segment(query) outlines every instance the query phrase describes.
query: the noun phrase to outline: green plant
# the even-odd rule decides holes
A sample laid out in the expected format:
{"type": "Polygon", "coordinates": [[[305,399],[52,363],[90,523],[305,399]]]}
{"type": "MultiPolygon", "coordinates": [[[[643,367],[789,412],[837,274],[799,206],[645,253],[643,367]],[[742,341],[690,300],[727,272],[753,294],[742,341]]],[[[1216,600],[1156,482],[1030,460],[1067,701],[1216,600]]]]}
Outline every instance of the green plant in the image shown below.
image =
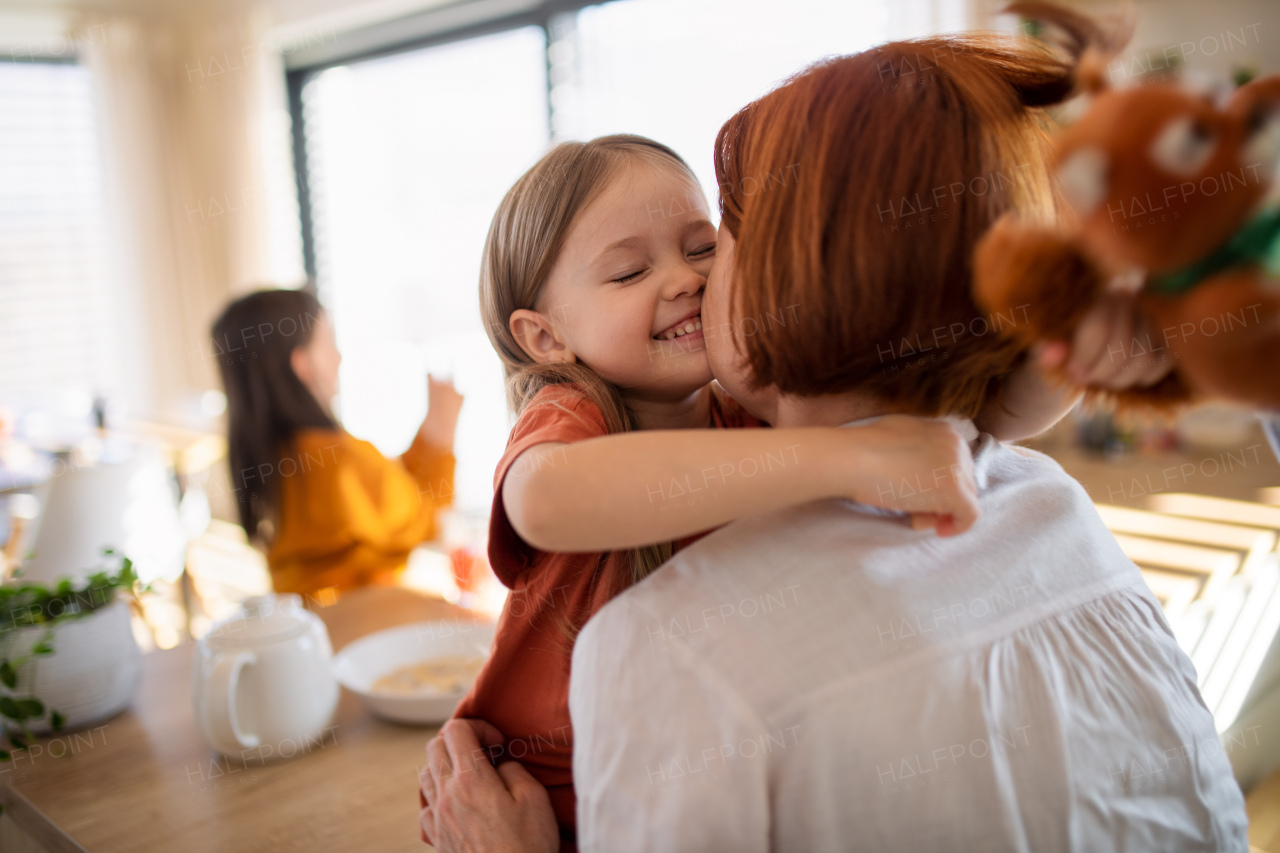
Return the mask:
{"type": "Polygon", "coordinates": [[[27,749],[34,739],[28,725],[47,718],[53,732],[60,732],[65,722],[64,716],[27,691],[26,695],[18,695],[18,672],[28,661],[32,663],[30,681],[34,684],[36,659],[54,653],[53,642],[57,625],[88,615],[112,602],[119,591],[135,599],[149,588],[140,584],[131,560],[108,548],[103,551],[104,557],[118,559],[117,564],[97,571],[79,585],[63,579],[52,590],[38,583],[22,581],[17,571],[14,579],[0,585],[0,757],[0,761],[12,760],[11,750],[27,749]],[[41,626],[46,629],[26,655],[11,656],[11,646],[19,629],[41,626]],[[2,748],[6,739],[10,749],[2,748]]]}

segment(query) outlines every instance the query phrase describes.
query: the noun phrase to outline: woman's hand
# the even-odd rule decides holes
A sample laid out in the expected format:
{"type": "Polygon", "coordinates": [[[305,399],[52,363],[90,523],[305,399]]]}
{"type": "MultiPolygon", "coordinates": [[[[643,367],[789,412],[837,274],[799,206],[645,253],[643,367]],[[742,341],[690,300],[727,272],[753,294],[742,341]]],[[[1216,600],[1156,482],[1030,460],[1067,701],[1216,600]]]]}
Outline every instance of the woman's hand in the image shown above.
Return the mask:
{"type": "Polygon", "coordinates": [[[438,448],[452,450],[457,422],[464,397],[456,391],[451,381],[439,381],[428,374],[428,413],[419,429],[419,435],[429,444],[438,448]]]}
{"type": "Polygon", "coordinates": [[[558,826],[547,791],[518,762],[508,761],[494,768],[490,763],[486,747],[504,744],[505,737],[489,723],[480,720],[451,719],[427,745],[428,766],[419,770],[422,839],[444,853],[554,853],[560,846],[558,826]]]}
{"type": "Polygon", "coordinates": [[[849,445],[848,467],[835,475],[845,478],[848,498],[857,502],[910,513],[912,527],[917,530],[935,529],[939,536],[950,536],[965,532],[976,522],[979,512],[971,451],[965,439],[946,421],[891,415],[865,426],[840,429],[849,445]]]}
{"type": "Polygon", "coordinates": [[[1076,329],[1070,342],[1052,342],[1041,345],[1037,357],[1043,367],[1061,367],[1072,381],[1079,385],[1114,390],[1151,386],[1163,379],[1173,368],[1167,345],[1153,337],[1136,308],[1133,297],[1123,294],[1107,294],[1089,312],[1076,329]]]}

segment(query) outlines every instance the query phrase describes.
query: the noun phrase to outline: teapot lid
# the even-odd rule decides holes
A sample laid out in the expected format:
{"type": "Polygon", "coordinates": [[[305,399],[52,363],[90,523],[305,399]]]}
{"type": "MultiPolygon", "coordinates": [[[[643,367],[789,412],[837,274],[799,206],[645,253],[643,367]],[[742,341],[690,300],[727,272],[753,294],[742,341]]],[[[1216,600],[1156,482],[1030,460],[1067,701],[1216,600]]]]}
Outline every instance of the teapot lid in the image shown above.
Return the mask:
{"type": "Polygon", "coordinates": [[[295,594],[276,595],[253,596],[244,602],[243,610],[215,624],[206,636],[206,640],[212,645],[221,647],[255,645],[292,639],[303,634],[311,628],[316,617],[302,607],[301,598],[295,594]]]}

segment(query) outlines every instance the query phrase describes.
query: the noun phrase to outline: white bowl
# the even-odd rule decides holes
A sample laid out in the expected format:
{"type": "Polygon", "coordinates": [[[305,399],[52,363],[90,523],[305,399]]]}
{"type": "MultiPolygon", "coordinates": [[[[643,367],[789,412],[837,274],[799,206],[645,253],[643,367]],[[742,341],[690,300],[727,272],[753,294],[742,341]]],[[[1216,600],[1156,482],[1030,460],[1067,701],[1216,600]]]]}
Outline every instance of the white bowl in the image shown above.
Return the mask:
{"type": "Polygon", "coordinates": [[[414,623],[384,630],[366,636],[344,647],[333,660],[333,673],[339,683],[359,696],[367,708],[375,715],[394,722],[414,724],[439,724],[449,718],[469,688],[447,693],[431,691],[414,694],[374,692],[373,685],[378,679],[402,667],[438,658],[462,655],[488,655],[496,626],[493,622],[457,620],[414,623]]]}

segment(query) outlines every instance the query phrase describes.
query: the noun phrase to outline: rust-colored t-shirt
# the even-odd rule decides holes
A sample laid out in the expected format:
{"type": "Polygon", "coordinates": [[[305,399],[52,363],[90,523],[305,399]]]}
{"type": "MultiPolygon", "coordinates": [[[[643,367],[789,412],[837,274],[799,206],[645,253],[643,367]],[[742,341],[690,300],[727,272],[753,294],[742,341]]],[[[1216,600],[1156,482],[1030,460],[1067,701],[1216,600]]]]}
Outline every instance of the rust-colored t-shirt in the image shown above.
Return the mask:
{"type": "MultiPolygon", "coordinates": [[[[629,559],[628,552],[592,553],[550,553],[537,550],[523,541],[509,523],[501,497],[503,480],[512,463],[531,447],[547,442],[570,443],[608,434],[602,413],[576,386],[563,384],[544,387],[527,406],[515,425],[494,477],[495,493],[490,521],[488,556],[496,575],[511,591],[498,623],[492,654],[471,691],[455,712],[456,717],[486,719],[509,739],[499,760],[516,759],[548,789],[565,842],[572,845],[575,825],[575,799],[571,773],[573,740],[568,702],[572,642],[565,628],[580,627],[609,599],[620,561],[629,559]]],[[[760,427],[762,423],[713,386],[712,421],[715,428],[760,427]]],[[[519,464],[555,465],[555,450],[542,459],[526,456],[519,464]]],[[[698,534],[677,544],[681,548],[706,534],[698,534]]]]}

